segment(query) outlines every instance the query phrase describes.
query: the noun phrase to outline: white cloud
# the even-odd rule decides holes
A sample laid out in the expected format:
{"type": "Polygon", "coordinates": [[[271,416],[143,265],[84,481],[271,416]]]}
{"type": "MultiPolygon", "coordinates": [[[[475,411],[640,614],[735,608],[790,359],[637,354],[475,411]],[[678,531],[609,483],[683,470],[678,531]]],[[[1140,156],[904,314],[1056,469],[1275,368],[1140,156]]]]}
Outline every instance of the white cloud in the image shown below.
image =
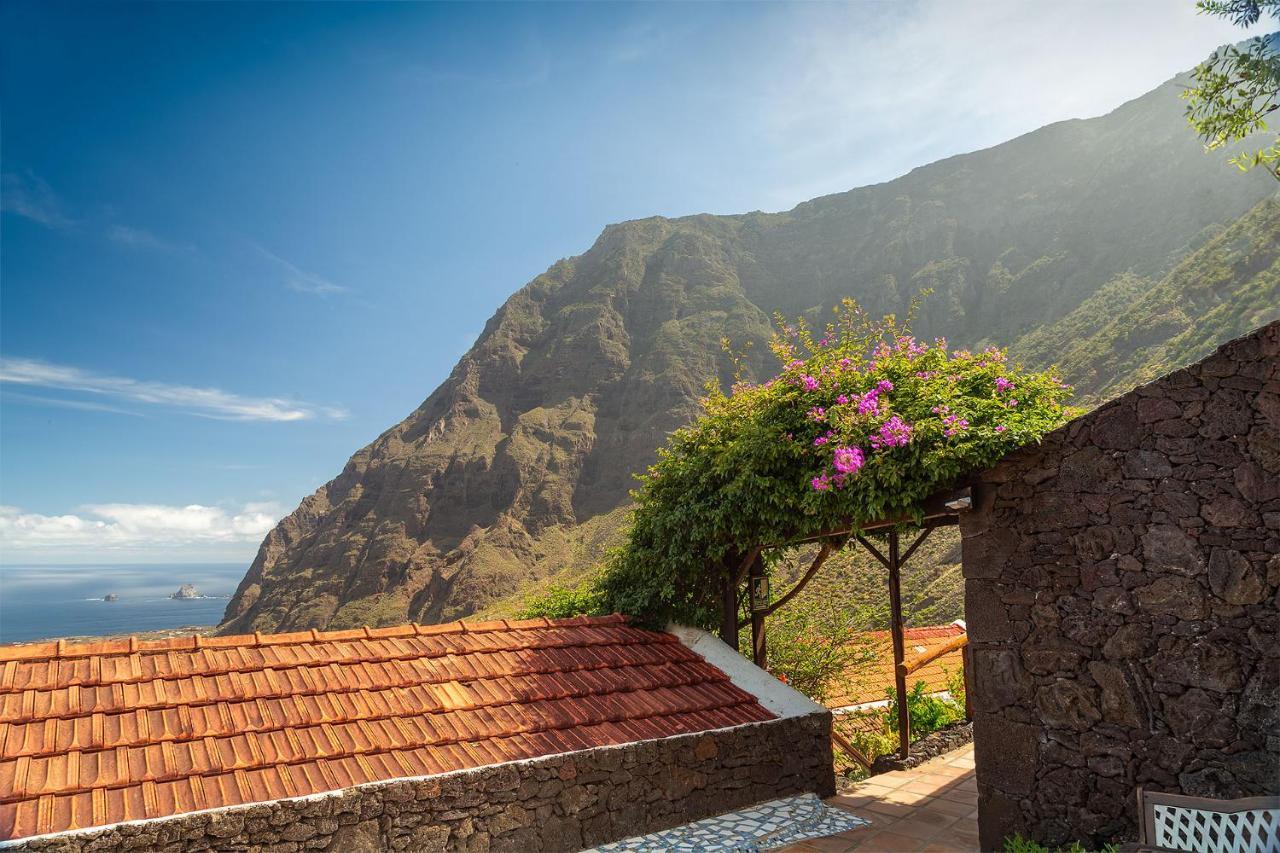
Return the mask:
{"type": "Polygon", "coordinates": [[[259,245],[253,246],[263,257],[272,262],[282,274],[285,286],[297,292],[324,297],[330,295],[349,292],[349,288],[337,284],[317,274],[302,269],[259,245]]]}
{"type": "Polygon", "coordinates": [[[769,53],[749,86],[733,79],[727,98],[746,91],[744,106],[779,155],[777,167],[795,178],[791,187],[774,202],[781,207],[820,194],[893,178],[924,162],[998,143],[1055,121],[1101,115],[1202,61],[1217,45],[1242,39],[1247,33],[1211,16],[1197,14],[1193,3],[1168,0],[1090,0],[1053,4],[1008,0],[957,3],[952,0],[924,0],[914,4],[815,4],[790,7],[778,21],[769,53]]]}
{"type": "Polygon", "coordinates": [[[31,172],[18,173],[8,172],[0,176],[0,209],[23,217],[52,229],[62,229],[72,227],[75,223],[64,211],[64,205],[48,184],[31,172]]]}
{"type": "Polygon", "coordinates": [[[31,359],[0,357],[0,383],[96,395],[117,401],[158,406],[197,416],[225,420],[286,422],[307,420],[319,417],[339,419],[347,415],[342,409],[314,405],[281,398],[259,398],[242,396],[214,388],[203,388],[98,374],[78,368],[31,359]]]}
{"type": "Polygon", "coordinates": [[[102,552],[126,552],[135,556],[163,550],[169,552],[220,546],[246,546],[258,544],[283,514],[279,505],[274,503],[249,503],[232,512],[221,507],[200,505],[174,506],[150,504],[111,503],[83,506],[75,513],[52,515],[25,512],[16,506],[0,506],[0,554],[9,563],[15,558],[64,557],[73,554],[94,557],[102,552]]]}
{"type": "Polygon", "coordinates": [[[134,249],[167,252],[187,252],[192,251],[193,247],[186,244],[173,243],[163,239],[147,229],[115,223],[107,228],[106,233],[107,237],[118,244],[134,249]]]}

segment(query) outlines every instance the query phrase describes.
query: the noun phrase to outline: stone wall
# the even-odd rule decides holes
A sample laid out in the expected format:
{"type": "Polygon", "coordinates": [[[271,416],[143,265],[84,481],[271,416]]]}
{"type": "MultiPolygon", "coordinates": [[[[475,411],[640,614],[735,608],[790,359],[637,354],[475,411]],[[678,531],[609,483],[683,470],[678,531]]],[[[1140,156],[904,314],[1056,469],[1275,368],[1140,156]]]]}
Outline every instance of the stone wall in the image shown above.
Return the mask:
{"type": "Polygon", "coordinates": [[[370,853],[377,851],[568,851],[662,829],[770,799],[809,791],[825,797],[834,793],[829,713],[824,712],[697,734],[577,752],[418,779],[378,783],[312,797],[259,804],[27,840],[5,849],[73,853],[129,851],[228,851],[370,853]]]}
{"type": "Polygon", "coordinates": [[[982,848],[997,849],[1015,831],[1043,842],[1127,840],[1136,835],[1135,788],[1226,798],[1280,793],[1280,621],[1280,324],[1274,323],[1227,345],[1205,361],[1146,385],[1059,429],[1038,446],[1021,449],[976,479],[973,511],[961,518],[967,621],[973,652],[972,682],[982,848]]]}

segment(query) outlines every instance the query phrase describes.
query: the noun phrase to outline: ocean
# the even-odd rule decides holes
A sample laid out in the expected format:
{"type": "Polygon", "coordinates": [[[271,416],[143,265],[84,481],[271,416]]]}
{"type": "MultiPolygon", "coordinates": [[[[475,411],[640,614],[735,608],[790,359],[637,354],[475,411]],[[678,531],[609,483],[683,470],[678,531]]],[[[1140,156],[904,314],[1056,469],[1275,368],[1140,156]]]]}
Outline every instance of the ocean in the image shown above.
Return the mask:
{"type": "Polygon", "coordinates": [[[0,566],[0,642],[7,643],[55,637],[91,635],[115,635],[219,623],[230,597],[248,567],[243,563],[189,564],[138,564],[34,566],[0,566]],[[176,601],[167,597],[187,582],[206,598],[176,601]],[[102,599],[106,594],[115,593],[119,600],[110,603],[102,599]]]}

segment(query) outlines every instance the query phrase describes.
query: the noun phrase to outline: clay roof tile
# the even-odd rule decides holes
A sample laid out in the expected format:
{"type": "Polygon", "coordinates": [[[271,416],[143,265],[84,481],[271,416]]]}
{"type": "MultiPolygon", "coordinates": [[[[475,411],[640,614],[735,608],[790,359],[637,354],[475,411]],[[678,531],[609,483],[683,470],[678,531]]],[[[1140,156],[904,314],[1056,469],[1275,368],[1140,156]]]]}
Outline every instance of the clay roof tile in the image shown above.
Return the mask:
{"type": "Polygon", "coordinates": [[[566,620],[476,621],[451,624],[139,641],[135,638],[87,643],[38,643],[0,648],[0,839],[327,791],[374,780],[428,774],[770,718],[770,713],[671,635],[635,629],[617,615],[566,620]]]}

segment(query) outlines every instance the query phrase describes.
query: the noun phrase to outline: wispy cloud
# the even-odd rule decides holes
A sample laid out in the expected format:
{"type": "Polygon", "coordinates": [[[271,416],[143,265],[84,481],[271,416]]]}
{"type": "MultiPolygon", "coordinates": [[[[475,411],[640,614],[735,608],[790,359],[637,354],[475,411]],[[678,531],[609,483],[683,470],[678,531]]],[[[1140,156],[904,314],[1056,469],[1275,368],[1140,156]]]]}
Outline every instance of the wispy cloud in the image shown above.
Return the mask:
{"type": "Polygon", "coordinates": [[[69,514],[49,515],[27,512],[12,506],[0,506],[0,551],[10,554],[56,553],[67,550],[97,551],[102,550],[143,551],[154,548],[179,548],[215,544],[256,543],[271,529],[283,513],[278,503],[246,503],[230,511],[222,507],[201,505],[173,506],[154,504],[117,503],[86,505],[69,514]]]}
{"type": "Polygon", "coordinates": [[[4,212],[23,217],[53,230],[67,230],[75,228],[83,232],[102,236],[115,243],[135,250],[167,252],[194,252],[193,246],[164,239],[149,229],[111,221],[116,215],[110,207],[107,213],[81,218],[69,212],[72,207],[44,180],[28,170],[21,172],[7,172],[0,176],[0,207],[4,212]]]}
{"type": "Polygon", "coordinates": [[[0,176],[0,210],[20,216],[52,229],[63,229],[72,227],[76,222],[65,212],[65,204],[46,182],[29,171],[21,172],[7,172],[0,176]]]}
{"type": "Polygon", "coordinates": [[[256,251],[275,266],[283,275],[283,282],[286,287],[300,293],[324,297],[337,294],[350,292],[349,288],[339,285],[320,275],[300,268],[294,264],[259,245],[253,244],[256,251]]]}
{"type": "Polygon", "coordinates": [[[192,415],[224,420],[288,422],[319,418],[340,419],[347,415],[343,409],[315,405],[282,398],[262,398],[242,396],[218,389],[140,380],[94,373],[79,368],[32,359],[0,357],[0,383],[103,396],[115,401],[156,406],[192,415]]]}
{"type": "Polygon", "coordinates": [[[120,224],[113,224],[106,229],[106,236],[115,243],[134,249],[165,252],[189,252],[195,250],[191,245],[171,242],[158,236],[148,229],[120,224]]]}
{"type": "Polygon", "coordinates": [[[749,85],[734,80],[725,98],[744,97],[761,134],[781,152],[775,167],[798,178],[774,203],[782,206],[815,195],[896,177],[919,164],[999,142],[1059,120],[1103,114],[1161,84],[1175,72],[1203,60],[1217,43],[1241,39],[1243,32],[1197,12],[1194,4],[1147,0],[1118,3],[1090,0],[1061,4],[1036,4],[1010,0],[957,3],[946,0],[921,0],[900,16],[894,4],[813,4],[790,7],[778,20],[770,55],[749,85]]]}
{"type": "Polygon", "coordinates": [[[104,412],[140,417],[142,413],[110,405],[89,400],[60,398],[34,394],[28,394],[9,390],[3,392],[3,401],[8,402],[26,402],[38,405],[89,411],[104,412]]]}

